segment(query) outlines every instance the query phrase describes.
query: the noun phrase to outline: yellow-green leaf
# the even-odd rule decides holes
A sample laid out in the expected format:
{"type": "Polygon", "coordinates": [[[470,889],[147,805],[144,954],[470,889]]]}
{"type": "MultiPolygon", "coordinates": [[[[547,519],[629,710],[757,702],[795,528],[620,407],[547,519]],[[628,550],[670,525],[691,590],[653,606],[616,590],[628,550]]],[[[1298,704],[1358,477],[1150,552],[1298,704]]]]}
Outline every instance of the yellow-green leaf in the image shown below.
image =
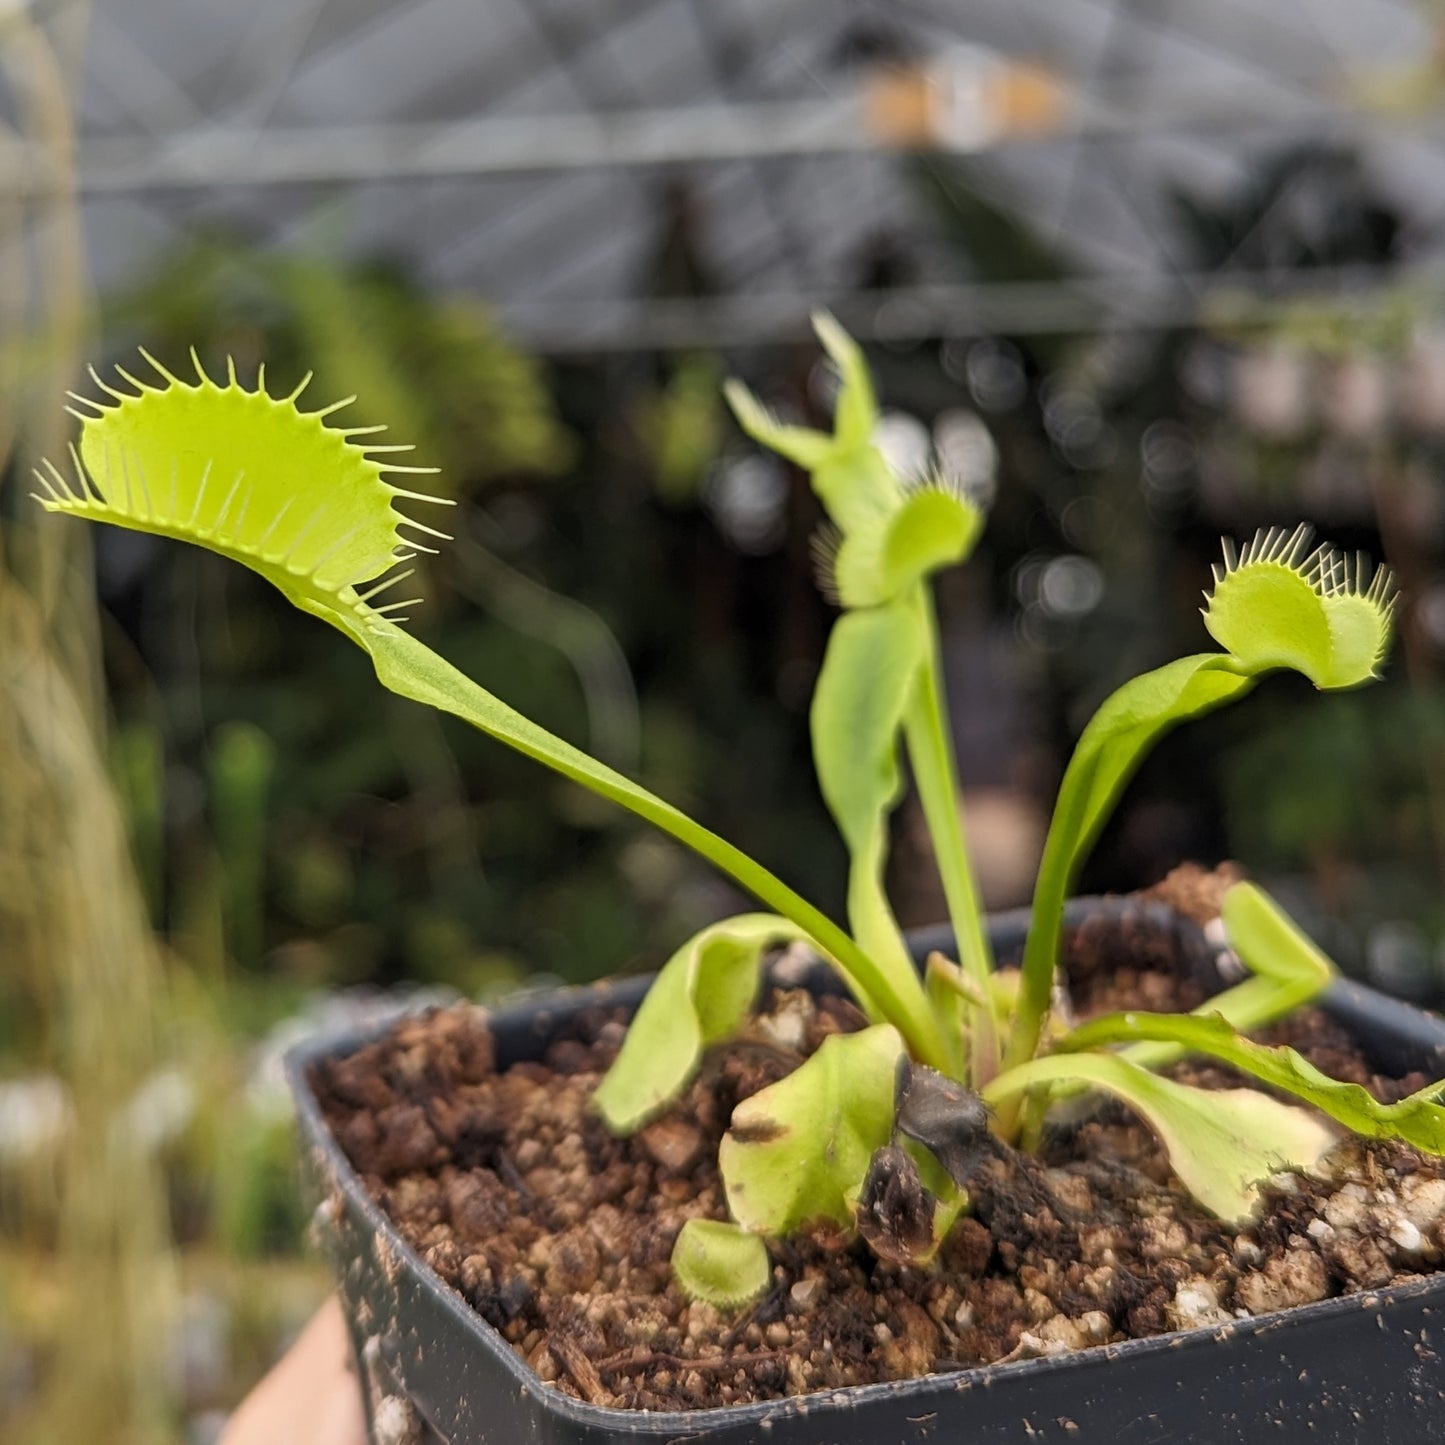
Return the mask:
{"type": "Polygon", "coordinates": [[[1140,1116],[1159,1138],[1180,1181],[1201,1205],[1223,1220],[1239,1223],[1251,1216],[1257,1204],[1260,1183],[1279,1170],[1313,1171],[1338,1138],[1314,1113],[1284,1104],[1255,1089],[1207,1090],[1190,1087],[1153,1074],[1114,1054],[1072,1053],[1047,1056],[1006,1072],[982,1090],[984,1099],[991,1104],[1048,1083],[1085,1084],[1113,1094],[1140,1116]]]}
{"type": "Polygon", "coordinates": [[[1354,688],[1375,676],[1388,648],[1392,616],[1393,581],[1386,567],[1371,575],[1367,563],[1356,557],[1353,562],[1327,545],[1308,552],[1311,530],[1303,525],[1290,534],[1281,529],[1261,530],[1239,554],[1227,543],[1224,565],[1216,568],[1216,586],[1206,595],[1205,624],[1212,635],[1251,673],[1286,667],[1303,673],[1320,689],[1354,688]]]}
{"type": "Polygon", "coordinates": [[[693,1219],[685,1223],[676,1240],[671,1259],[672,1269],[681,1289],[689,1298],[701,1300],[722,1309],[735,1309],[763,1295],[773,1282],[766,1247],[762,1238],[727,1222],[693,1219]]]}
{"type": "Polygon", "coordinates": [[[884,890],[883,877],[887,854],[888,816],[901,795],[902,783],[898,754],[900,729],[917,672],[924,660],[926,639],[917,610],[900,604],[845,614],[835,623],[814,694],[810,716],[813,756],[822,794],[842,834],[850,855],[848,910],[853,935],[867,952],[895,971],[913,969],[884,890]]]}
{"type": "MultiPolygon", "coordinates": [[[[1337,973],[1332,963],[1262,889],[1247,881],[1230,886],[1221,902],[1221,915],[1230,945],[1251,976],[1209,999],[1192,1012],[1197,1016],[1217,1016],[1244,1033],[1281,1018],[1324,991],[1337,973]]],[[[1134,1045],[1123,1052],[1125,1057],[1148,1068],[1159,1069],[1187,1052],[1178,1042],[1151,1041],[1134,1045]]]]}
{"type": "Polygon", "coordinates": [[[806,1221],[826,1219],[851,1228],[854,1206],[874,1152],[890,1140],[893,1124],[896,1069],[904,1045],[896,1029],[879,1024],[857,1033],[831,1036],[798,1070],[738,1104],[719,1151],[719,1165],[731,1214],[747,1231],[770,1236],[786,1235],[806,1221]]]}
{"type": "Polygon", "coordinates": [[[630,1025],[620,1053],[595,1092],[594,1102],[611,1131],[621,1134],[632,1132],[678,1096],[692,1079],[705,1049],[732,1036],[747,1018],[759,992],[762,956],[774,945],[807,937],[800,928],[783,918],[765,913],[734,917],[706,927],[675,952],[653,982],[630,1025]]]}
{"type": "Polygon", "coordinates": [[[972,550],[982,529],[983,514],[975,504],[954,492],[937,488],[925,488],[909,492],[891,513],[875,526],[845,534],[834,558],[833,580],[840,600],[846,608],[874,607],[895,599],[934,572],[964,560],[972,550]]]}

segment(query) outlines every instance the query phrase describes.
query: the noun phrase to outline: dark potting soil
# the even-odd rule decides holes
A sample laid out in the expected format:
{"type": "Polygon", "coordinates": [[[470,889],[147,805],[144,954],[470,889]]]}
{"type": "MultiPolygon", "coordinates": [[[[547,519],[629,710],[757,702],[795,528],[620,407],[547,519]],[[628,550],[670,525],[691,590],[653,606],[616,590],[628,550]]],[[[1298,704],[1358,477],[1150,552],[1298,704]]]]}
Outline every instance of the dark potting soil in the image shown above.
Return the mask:
{"type": "MultiPolygon", "coordinates": [[[[1051,1137],[1040,1159],[1014,1155],[987,1163],[972,1181],[973,1212],[956,1226],[931,1270],[889,1264],[828,1228],[770,1246],[775,1285],[759,1304],[733,1315],[685,1298],[669,1276],[672,1244],[686,1219],[727,1217],[714,1157],[735,1104],[789,1072],[829,1034],[863,1025],[851,1003],[776,990],[749,1037],[712,1054],[677,1106],[632,1138],[613,1139],[588,1104],[625,1033],[621,1015],[601,1010],[585,1017],[538,1062],[496,1073],[485,1012],[465,1005],[408,1020],[347,1058],[318,1063],[312,1080],[336,1136],[372,1194],[431,1267],[501,1333],[544,1381],[591,1403],[658,1410],[737,1403],[913,1376],[1212,1324],[1433,1273],[1445,1256],[1445,1163],[1400,1145],[1345,1141],[1329,1158],[1329,1178],[1274,1177],[1257,1222],[1238,1232],[1203,1213],[1178,1187],[1152,1137],[1121,1108],[1105,1105],[1080,1125],[1051,1137]]],[[[1070,941],[1070,986],[1080,1015],[1127,1004],[1155,1009],[1191,1008],[1204,997],[1198,984],[1176,977],[1168,941],[1128,924],[1084,928],[1070,941]]],[[[1427,1081],[1382,1079],[1333,1021],[1309,1008],[1261,1038],[1291,1044],[1322,1069],[1393,1100],[1427,1081]]],[[[1182,870],[1152,893],[1202,921],[1215,917],[1225,875],[1182,870]]],[[[1177,1076],[1213,1087],[1242,1083],[1228,1069],[1185,1064],[1177,1076]]]]}

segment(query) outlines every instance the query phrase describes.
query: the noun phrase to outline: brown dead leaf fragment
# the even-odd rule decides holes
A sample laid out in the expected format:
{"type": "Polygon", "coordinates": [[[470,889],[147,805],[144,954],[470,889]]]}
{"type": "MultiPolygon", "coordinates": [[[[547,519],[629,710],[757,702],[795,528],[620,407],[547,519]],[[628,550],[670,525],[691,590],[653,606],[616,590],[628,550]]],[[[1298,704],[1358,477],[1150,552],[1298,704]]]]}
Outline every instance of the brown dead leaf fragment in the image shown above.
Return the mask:
{"type": "Polygon", "coordinates": [[[880,1258],[899,1265],[908,1265],[926,1256],[933,1248],[933,1222],[935,1202],[922,1185],[915,1162],[901,1147],[889,1146],[875,1152],[856,1210],[857,1231],[880,1258]]]}

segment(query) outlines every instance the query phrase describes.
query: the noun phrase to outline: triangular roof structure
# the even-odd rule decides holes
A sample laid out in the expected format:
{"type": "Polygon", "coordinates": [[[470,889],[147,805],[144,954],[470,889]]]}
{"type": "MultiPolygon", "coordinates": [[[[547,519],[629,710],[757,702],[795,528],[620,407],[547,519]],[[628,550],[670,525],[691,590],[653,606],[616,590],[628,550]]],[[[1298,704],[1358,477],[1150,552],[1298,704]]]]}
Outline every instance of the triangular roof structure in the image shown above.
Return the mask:
{"type": "MultiPolygon", "coordinates": [[[[1228,196],[1260,161],[1298,143],[1353,149],[1370,184],[1405,215],[1419,279],[1438,283],[1429,243],[1445,205],[1445,154],[1431,130],[1441,84],[1439,23],[1427,6],[1395,0],[1293,0],[1279,7],[1093,0],[725,0],[273,0],[258,7],[215,1],[110,0],[90,10],[79,99],[79,175],[94,273],[102,287],[138,274],[198,225],[235,225],[270,245],[404,257],[430,285],[483,293],[524,341],[548,351],[797,337],[812,307],[831,304],[859,333],[880,335],[1164,324],[1197,313],[1229,288],[1196,272],[1172,195],[1228,196]],[[945,215],[951,186],[991,203],[1061,259],[1067,276],[971,276],[945,215]],[[866,290],[880,278],[904,283],[886,298],[866,290]]],[[[1228,263],[1230,294],[1276,296],[1323,279],[1228,263]]],[[[15,154],[11,182],[34,186],[39,170],[15,154]]]]}

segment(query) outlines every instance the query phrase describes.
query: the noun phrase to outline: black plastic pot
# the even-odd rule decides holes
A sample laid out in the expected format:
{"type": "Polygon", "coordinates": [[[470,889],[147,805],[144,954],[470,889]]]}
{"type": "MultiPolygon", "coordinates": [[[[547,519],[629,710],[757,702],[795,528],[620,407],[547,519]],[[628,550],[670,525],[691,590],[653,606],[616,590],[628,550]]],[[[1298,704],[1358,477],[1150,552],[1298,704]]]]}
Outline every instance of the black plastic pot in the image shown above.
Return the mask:
{"type": "MultiPolygon", "coordinates": [[[[624,1441],[676,1445],[1005,1445],[1183,1445],[1255,1445],[1263,1440],[1427,1445],[1445,1433],[1445,1275],[1206,1329],[1109,1345],[1064,1355],[744,1406],[651,1415],[587,1405],[544,1386],[492,1329],[430,1271],[371,1200],[328,1130],[308,1082],[309,1065],[325,1055],[345,1055],[372,1035],[353,1035],[304,1044],[287,1059],[309,1163],[321,1193],[316,1226],[335,1267],[364,1382],[374,1445],[597,1445],[624,1441]]],[[[1445,1022],[1354,983],[1341,982],[1323,1003],[1385,1071],[1445,1077],[1445,1022]]],[[[532,998],[493,1017],[499,1065],[538,1057],[563,1020],[599,1003],[635,1006],[648,981],[637,979],[532,998]]],[[[1071,907],[1071,923],[1153,930],[1186,968],[1213,971],[1215,957],[1197,927],[1169,911],[1118,900],[1080,900],[1071,907]]],[[[1026,919],[1010,913],[991,920],[995,947],[1004,960],[1020,949],[1026,919]]],[[[945,930],[916,936],[918,954],[949,940],[945,930]]]]}

